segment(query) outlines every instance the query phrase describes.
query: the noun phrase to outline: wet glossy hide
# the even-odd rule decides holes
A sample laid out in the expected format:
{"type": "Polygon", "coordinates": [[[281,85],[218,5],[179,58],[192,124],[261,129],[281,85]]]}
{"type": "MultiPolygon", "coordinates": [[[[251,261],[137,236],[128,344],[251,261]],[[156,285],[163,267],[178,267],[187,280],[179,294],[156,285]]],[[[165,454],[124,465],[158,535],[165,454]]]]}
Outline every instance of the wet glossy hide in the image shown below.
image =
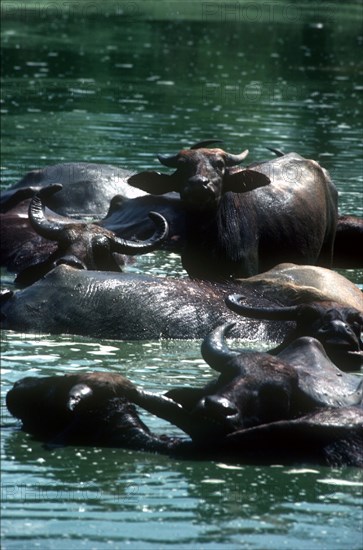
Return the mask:
{"type": "Polygon", "coordinates": [[[138,450],[168,453],[173,449],[182,451],[184,447],[188,448],[188,443],[182,440],[154,435],[140,419],[135,407],[126,396],[133,388],[133,384],[121,375],[102,372],[93,372],[74,375],[43,377],[27,377],[18,381],[6,396],[6,404],[11,414],[21,420],[23,430],[46,443],[49,450],[57,446],[79,445],[128,448],[138,450]]]}
{"type": "MultiPolygon", "coordinates": [[[[107,338],[121,340],[141,340],[167,338],[202,338],[216,326],[223,322],[236,321],[235,337],[252,339],[258,336],[278,342],[284,337],[288,323],[268,322],[245,319],[230,311],[224,302],[228,293],[235,291],[240,287],[232,283],[227,285],[217,285],[207,282],[184,279],[165,278],[106,272],[78,270],[65,265],[59,265],[43,278],[27,288],[13,293],[4,291],[1,298],[1,328],[26,332],[61,334],[78,334],[98,338],[107,338]]],[[[265,304],[272,305],[261,297],[253,297],[265,304]]]]}
{"type": "Polygon", "coordinates": [[[254,164],[241,169],[236,167],[247,154],[233,155],[232,161],[228,162],[228,153],[222,150],[195,146],[170,157],[159,156],[159,160],[165,165],[177,169],[171,176],[154,172],[143,172],[130,177],[128,181],[140,189],[156,194],[178,191],[186,209],[186,244],[182,252],[182,264],[191,277],[218,280],[233,277],[247,277],[267,270],[279,263],[288,261],[300,264],[316,264],[330,267],[332,263],[333,246],[337,219],[337,192],[326,171],[314,161],[308,160],[295,153],[291,153],[270,161],[254,164]]]}
{"type": "Polygon", "coordinates": [[[47,207],[59,214],[76,218],[82,218],[86,216],[99,219],[106,215],[111,199],[118,194],[126,198],[132,198],[145,194],[127,184],[127,178],[131,176],[133,172],[115,166],[104,164],[77,162],[71,162],[47,166],[43,168],[30,171],[16,184],[1,193],[1,212],[5,212],[24,199],[30,198],[37,192],[43,188],[53,184],[62,184],[63,188],[60,193],[50,198],[47,207]]]}

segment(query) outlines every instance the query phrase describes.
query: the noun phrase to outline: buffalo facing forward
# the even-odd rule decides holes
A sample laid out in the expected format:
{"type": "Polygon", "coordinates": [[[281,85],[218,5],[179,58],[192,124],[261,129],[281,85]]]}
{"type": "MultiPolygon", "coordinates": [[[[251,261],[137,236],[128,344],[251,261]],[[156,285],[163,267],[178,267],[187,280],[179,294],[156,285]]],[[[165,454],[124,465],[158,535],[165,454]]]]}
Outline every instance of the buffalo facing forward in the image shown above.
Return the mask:
{"type": "Polygon", "coordinates": [[[266,162],[258,163],[242,168],[238,167],[247,156],[248,150],[236,156],[218,148],[210,149],[206,147],[211,142],[202,142],[171,156],[157,156],[162,164],[176,170],[170,175],[149,171],[133,175],[127,180],[130,184],[150,193],[159,194],[175,191],[179,193],[186,212],[185,244],[182,253],[183,266],[191,277],[213,280],[250,276],[265,271],[282,262],[289,262],[330,267],[332,263],[334,242],[337,220],[337,191],[328,174],[317,162],[305,159],[294,152],[266,162]]]}

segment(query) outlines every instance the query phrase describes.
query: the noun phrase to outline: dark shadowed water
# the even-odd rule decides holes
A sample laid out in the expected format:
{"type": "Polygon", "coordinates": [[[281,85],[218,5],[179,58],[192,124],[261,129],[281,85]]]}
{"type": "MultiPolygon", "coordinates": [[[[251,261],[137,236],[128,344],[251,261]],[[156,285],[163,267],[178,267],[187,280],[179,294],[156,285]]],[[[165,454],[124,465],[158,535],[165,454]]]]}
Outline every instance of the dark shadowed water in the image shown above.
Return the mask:
{"type": "MultiPolygon", "coordinates": [[[[251,160],[273,157],[266,147],[275,147],[316,159],[329,170],[339,190],[341,212],[363,215],[362,106],[362,11],[361,2],[234,2],[102,1],[28,1],[2,1],[2,189],[17,181],[27,170],[62,161],[106,162],[135,169],[158,168],[156,152],[170,153],[205,138],[223,138],[225,148],[233,153],[249,148],[251,160]]],[[[82,338],[38,336],[8,332],[2,334],[2,548],[7,549],[164,549],[168,548],[290,550],[362,550],[362,472],[352,468],[230,466],[222,463],[178,461],[150,454],[111,449],[67,448],[50,452],[24,434],[4,408],[4,395],[16,380],[27,375],[46,375],[93,369],[121,372],[138,384],[155,391],[186,384],[201,384],[213,377],[200,355],[200,342],[110,342],[82,338]]],[[[141,258],[134,269],[163,276],[182,273],[178,256],[158,253],[141,258]]],[[[157,419],[145,417],[151,429],[174,431],[157,419]]],[[[344,272],[354,283],[363,284],[362,270],[344,272]]],[[[2,284],[9,285],[12,277],[4,273],[2,284]]],[[[253,346],[261,350],[267,343],[254,341],[253,346]]]]}

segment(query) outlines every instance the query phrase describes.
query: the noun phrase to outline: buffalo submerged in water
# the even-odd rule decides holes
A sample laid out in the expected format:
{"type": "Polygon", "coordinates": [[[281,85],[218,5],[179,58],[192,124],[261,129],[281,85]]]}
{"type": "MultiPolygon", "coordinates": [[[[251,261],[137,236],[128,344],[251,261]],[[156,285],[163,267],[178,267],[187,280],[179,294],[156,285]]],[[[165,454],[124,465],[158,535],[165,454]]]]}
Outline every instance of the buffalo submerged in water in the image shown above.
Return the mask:
{"type": "Polygon", "coordinates": [[[60,445],[86,445],[109,446],[164,453],[174,456],[192,459],[219,459],[240,463],[313,463],[318,464],[363,466],[362,445],[363,428],[362,399],[362,382],[357,376],[341,373],[329,360],[319,342],[312,338],[299,338],[276,357],[265,353],[229,350],[223,338],[230,326],[225,324],[211,332],[202,344],[202,354],[207,363],[220,373],[220,377],[203,387],[177,388],[162,395],[152,393],[137,387],[120,374],[102,373],[85,373],[46,377],[26,377],[17,382],[7,395],[6,401],[9,412],[22,421],[23,430],[46,442],[49,448],[60,445]],[[138,416],[135,404],[179,427],[190,439],[153,434],[138,416]]]}
{"type": "Polygon", "coordinates": [[[86,216],[123,239],[149,239],[155,228],[149,217],[150,210],[166,217],[169,227],[169,234],[162,244],[163,248],[181,253],[183,264],[190,276],[213,280],[239,276],[246,277],[266,270],[281,262],[292,261],[301,264],[314,264],[352,268],[362,266],[362,260],[356,251],[363,246],[363,221],[353,216],[337,216],[336,191],[327,172],[314,161],[305,159],[296,153],[282,154],[276,159],[251,164],[245,168],[238,165],[247,157],[247,151],[235,156],[220,149],[207,149],[208,141],[199,143],[173,156],[159,156],[160,162],[176,169],[175,173],[170,175],[149,171],[138,174],[106,165],[79,163],[61,164],[30,172],[16,185],[2,193],[2,215],[1,265],[17,273],[32,264],[44,262],[57,246],[40,236],[27,214],[29,200],[36,192],[45,198],[48,216],[68,215],[68,224],[86,216]],[[60,184],[63,188],[56,194],[46,192],[46,186],[54,188],[60,184]],[[156,194],[150,194],[136,188],[138,186],[156,194]],[[107,215],[100,219],[106,208],[107,215]]]}
{"type": "MultiPolygon", "coordinates": [[[[172,176],[150,172],[125,176],[125,182],[155,193],[177,192],[181,199],[159,198],[167,201],[166,212],[174,204],[182,205],[180,222],[176,241],[183,237],[182,262],[190,276],[207,280],[170,279],[95,271],[79,271],[69,266],[82,263],[76,248],[85,249],[82,231],[91,231],[91,225],[76,224],[77,240],[71,242],[71,254],[59,246],[60,260],[54,255],[45,261],[44,277],[21,292],[4,291],[1,296],[1,328],[38,333],[66,333],[118,339],[203,338],[215,329],[202,345],[204,359],[220,373],[219,379],[202,388],[177,388],[160,397],[140,389],[122,376],[99,373],[69,377],[28,378],[20,381],[7,396],[8,409],[23,422],[24,430],[56,444],[77,444],[119,446],[198,458],[224,459],[242,462],[312,462],[333,465],[362,465],[362,388],[358,380],[338,371],[334,365],[349,368],[348,358],[358,358],[354,368],[361,366],[362,297],[357,288],[338,275],[318,267],[280,265],[270,270],[273,276],[266,292],[266,275],[231,281],[229,277],[248,276],[269,268],[277,261],[293,260],[299,263],[332,264],[335,233],[338,220],[335,188],[326,172],[316,163],[293,153],[242,168],[238,166],[248,154],[232,155],[220,149],[206,149],[206,141],[169,157],[158,156],[163,165],[177,169],[172,176]],[[138,416],[135,404],[175,424],[189,436],[188,440],[153,434],[138,416]],[[235,352],[227,349],[223,339],[227,325],[232,337],[270,340],[279,344],[271,353],[235,352]],[[311,288],[311,279],[318,279],[325,271],[332,274],[320,288],[311,288]],[[292,285],[283,280],[288,269],[296,270],[292,285]],[[258,246],[250,240],[251,235],[258,235],[258,246]],[[235,224],[234,209],[243,223],[235,224]],[[51,419],[40,428],[44,416],[51,419]]],[[[50,229],[41,193],[33,199],[33,224],[41,234],[50,229]]],[[[160,223],[153,237],[148,237],[145,248],[160,244],[166,235],[166,224],[159,218],[146,223],[160,223]]],[[[100,227],[82,269],[89,269],[105,234],[100,227]]],[[[119,200],[121,208],[143,201],[147,204],[158,203],[151,195],[119,200]]],[[[30,189],[9,194],[5,209],[35,191],[30,189]]],[[[356,220],[348,220],[346,235],[350,232],[356,220]]],[[[70,228],[71,220],[63,220],[62,231],[70,228]]],[[[107,257],[113,257],[113,248],[107,248],[107,257]]],[[[339,246],[344,249],[344,237],[339,246]]]]}
{"type": "Polygon", "coordinates": [[[166,338],[189,339],[203,338],[217,325],[227,322],[236,322],[231,336],[249,340],[262,339],[280,344],[298,336],[311,335],[320,339],[324,345],[329,342],[338,358],[338,364],[342,369],[357,368],[362,362],[362,355],[360,335],[363,323],[363,304],[362,293],[355,285],[337,273],[323,268],[284,264],[253,278],[225,283],[214,283],[206,281],[195,281],[183,278],[157,277],[136,274],[78,270],[66,265],[60,265],[34,284],[20,291],[3,291],[1,298],[1,328],[24,332],[62,334],[76,334],[99,338],[122,340],[141,340],[166,338]],[[248,317],[239,314],[240,302],[236,313],[227,307],[228,297],[242,294],[248,317]],[[299,320],[291,314],[296,310],[309,312],[299,320]],[[288,308],[289,315],[280,313],[282,303],[288,308]]]}
{"type": "Polygon", "coordinates": [[[246,167],[239,167],[248,154],[247,150],[237,155],[229,153],[219,148],[206,148],[212,142],[206,141],[182,150],[175,155],[158,157],[162,164],[176,171],[172,174],[163,174],[153,171],[142,172],[129,177],[128,182],[138,188],[153,194],[178,192],[185,208],[185,242],[181,253],[182,265],[191,277],[214,280],[251,276],[265,271],[282,262],[316,265],[331,267],[333,259],[333,249],[338,216],[337,207],[337,191],[327,171],[315,161],[306,159],[295,153],[286,154],[269,161],[252,163],[246,167]]]}
{"type": "Polygon", "coordinates": [[[130,256],[147,253],[159,248],[168,235],[169,230],[167,222],[161,214],[154,212],[149,212],[149,217],[154,225],[154,231],[150,238],[143,241],[130,240],[118,237],[113,232],[93,223],[87,223],[60,216],[50,217],[46,214],[44,200],[63,189],[61,185],[52,185],[43,189],[33,197],[29,206],[29,220],[32,226],[41,237],[58,243],[53,252],[44,256],[35,253],[32,258],[28,259],[16,278],[16,283],[21,285],[30,284],[49,272],[53,267],[62,264],[82,269],[120,272],[125,260],[125,255],[130,256]]]}

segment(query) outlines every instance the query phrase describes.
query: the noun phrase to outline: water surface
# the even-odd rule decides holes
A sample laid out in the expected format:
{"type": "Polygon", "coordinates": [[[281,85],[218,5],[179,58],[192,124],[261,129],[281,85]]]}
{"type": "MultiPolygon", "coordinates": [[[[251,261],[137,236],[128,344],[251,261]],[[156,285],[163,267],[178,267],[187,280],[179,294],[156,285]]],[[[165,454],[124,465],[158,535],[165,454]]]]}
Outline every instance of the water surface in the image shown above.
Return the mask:
{"type": "MultiPolygon", "coordinates": [[[[362,108],[361,9],[360,2],[250,3],[140,1],[136,2],[68,3],[63,2],[2,2],[2,189],[17,181],[27,170],[62,161],[89,161],[110,163],[134,169],[159,169],[155,153],[172,153],[204,138],[220,138],[231,153],[249,148],[251,161],[274,156],[265,147],[272,146],[316,159],[329,170],[338,188],[341,212],[363,215],[362,108]]],[[[8,332],[2,334],[2,533],[4,549],[93,549],[226,548],[307,550],[362,549],[362,473],[354,468],[232,466],[214,462],[179,461],[145,453],[109,449],[67,448],[50,452],[21,432],[4,407],[4,395],[16,380],[27,375],[46,375],[93,369],[121,372],[138,384],[156,392],[180,385],[205,383],[213,374],[200,357],[200,342],[114,342],[75,337],[30,335],[8,332]]],[[[162,276],[183,275],[178,256],[157,253],[144,256],[133,269],[162,276]]],[[[144,419],[153,430],[178,433],[176,429],[145,415],[144,419]]],[[[363,283],[362,270],[351,270],[343,272],[358,285],[363,283]]],[[[12,278],[4,272],[2,285],[10,285],[12,278]]],[[[266,342],[254,342],[253,346],[264,350],[266,342]]]]}

